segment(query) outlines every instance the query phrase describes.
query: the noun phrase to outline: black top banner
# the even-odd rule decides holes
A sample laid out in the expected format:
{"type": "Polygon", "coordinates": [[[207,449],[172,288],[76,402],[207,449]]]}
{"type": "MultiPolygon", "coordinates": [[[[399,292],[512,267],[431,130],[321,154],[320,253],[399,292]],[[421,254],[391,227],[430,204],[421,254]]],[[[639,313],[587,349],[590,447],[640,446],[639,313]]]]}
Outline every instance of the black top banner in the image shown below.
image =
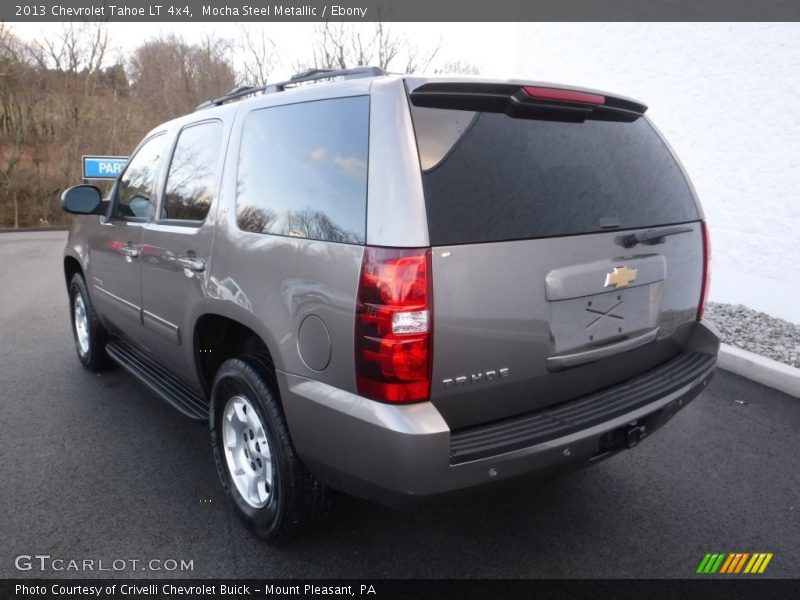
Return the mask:
{"type": "Polygon", "coordinates": [[[4,0],[0,5],[0,21],[21,22],[99,21],[120,22],[310,22],[331,21],[362,22],[533,22],[568,21],[601,22],[607,21],[632,22],[800,21],[800,2],[793,0],[590,0],[341,0],[334,2],[316,2],[309,0],[176,0],[172,3],[168,0],[40,0],[24,1],[4,0]]]}

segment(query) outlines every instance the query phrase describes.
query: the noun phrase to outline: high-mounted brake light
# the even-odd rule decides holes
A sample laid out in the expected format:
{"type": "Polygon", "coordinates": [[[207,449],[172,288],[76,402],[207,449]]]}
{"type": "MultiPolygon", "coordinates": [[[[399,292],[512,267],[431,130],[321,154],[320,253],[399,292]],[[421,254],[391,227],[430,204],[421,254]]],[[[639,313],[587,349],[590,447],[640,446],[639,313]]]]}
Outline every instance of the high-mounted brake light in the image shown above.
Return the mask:
{"type": "Polygon", "coordinates": [[[430,249],[400,249],[367,247],[364,253],[357,300],[355,338],[355,356],[357,387],[359,395],[384,402],[403,403],[423,401],[429,398],[430,390],[432,354],[432,319],[431,256],[430,249]]]}
{"type": "Polygon", "coordinates": [[[607,121],[634,122],[646,112],[647,106],[634,100],[600,93],[568,89],[546,84],[526,85],[518,82],[498,83],[480,82],[432,81],[414,88],[408,95],[414,107],[435,108],[480,112],[503,113],[513,118],[580,123],[590,119],[607,121]]]}
{"type": "Polygon", "coordinates": [[[710,266],[711,254],[710,239],[707,226],[704,220],[701,224],[703,243],[703,270],[700,299],[696,317],[698,321],[702,319],[710,287],[710,266]]]}
{"type": "Polygon", "coordinates": [[[557,101],[582,103],[586,104],[601,105],[605,104],[605,97],[602,95],[585,92],[563,89],[535,86],[525,86],[523,89],[527,96],[535,99],[557,101]]]}

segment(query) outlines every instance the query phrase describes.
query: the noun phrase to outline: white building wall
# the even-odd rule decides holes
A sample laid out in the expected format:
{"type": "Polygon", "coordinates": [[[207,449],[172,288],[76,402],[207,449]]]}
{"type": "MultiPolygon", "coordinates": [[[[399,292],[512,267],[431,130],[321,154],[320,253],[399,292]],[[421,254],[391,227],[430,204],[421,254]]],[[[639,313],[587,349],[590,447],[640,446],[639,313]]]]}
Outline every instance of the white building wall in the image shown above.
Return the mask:
{"type": "Polygon", "coordinates": [[[712,238],[712,300],[739,303],[800,323],[800,24],[630,24],[519,24],[516,28],[516,54],[512,72],[519,77],[599,88],[640,99],[650,106],[648,113],[678,153],[691,177],[704,206],[712,238]]]}

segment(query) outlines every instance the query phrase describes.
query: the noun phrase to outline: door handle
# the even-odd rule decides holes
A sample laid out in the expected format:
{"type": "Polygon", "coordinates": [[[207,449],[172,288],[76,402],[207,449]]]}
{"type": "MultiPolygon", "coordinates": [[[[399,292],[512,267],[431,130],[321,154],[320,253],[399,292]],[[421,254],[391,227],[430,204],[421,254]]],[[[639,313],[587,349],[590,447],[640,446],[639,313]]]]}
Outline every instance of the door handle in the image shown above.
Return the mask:
{"type": "Polygon", "coordinates": [[[633,349],[651,342],[657,338],[660,328],[656,327],[638,336],[582,352],[553,356],[546,359],[546,366],[548,370],[552,372],[584,364],[605,358],[633,349]]]}
{"type": "Polygon", "coordinates": [[[199,258],[185,257],[178,257],[177,261],[183,268],[191,270],[191,271],[200,272],[204,271],[205,267],[205,261],[199,258]]]}

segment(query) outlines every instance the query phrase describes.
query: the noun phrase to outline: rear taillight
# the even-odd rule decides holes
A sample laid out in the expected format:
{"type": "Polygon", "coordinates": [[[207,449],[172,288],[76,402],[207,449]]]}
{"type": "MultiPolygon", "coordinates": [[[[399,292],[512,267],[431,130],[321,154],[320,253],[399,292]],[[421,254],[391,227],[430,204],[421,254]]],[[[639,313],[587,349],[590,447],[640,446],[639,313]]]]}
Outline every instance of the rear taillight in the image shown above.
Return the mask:
{"type": "Polygon", "coordinates": [[[703,243],[703,272],[701,288],[700,300],[697,312],[697,320],[701,320],[703,316],[706,302],[708,297],[710,282],[710,267],[711,253],[710,240],[707,226],[704,220],[701,224],[703,243]]]}
{"type": "Polygon", "coordinates": [[[356,311],[355,342],[355,357],[357,388],[360,395],[384,402],[403,403],[423,401],[429,399],[432,356],[432,302],[430,249],[401,249],[366,247],[363,258],[356,311]]]}

